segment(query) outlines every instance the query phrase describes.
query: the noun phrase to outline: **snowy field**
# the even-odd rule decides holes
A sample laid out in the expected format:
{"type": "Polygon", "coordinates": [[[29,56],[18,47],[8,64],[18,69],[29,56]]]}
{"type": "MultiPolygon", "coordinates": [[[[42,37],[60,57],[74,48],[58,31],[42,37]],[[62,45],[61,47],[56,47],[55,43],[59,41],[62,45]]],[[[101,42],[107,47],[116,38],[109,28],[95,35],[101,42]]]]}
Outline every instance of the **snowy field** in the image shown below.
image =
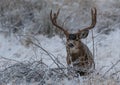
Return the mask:
{"type": "MultiPolygon", "coordinates": [[[[95,7],[96,6],[97,6],[98,12],[97,24],[94,30],[90,31],[88,38],[84,40],[82,40],[90,49],[93,54],[93,46],[92,33],[93,31],[94,41],[94,51],[95,71],[91,75],[83,77],[79,76],[77,77],[73,75],[69,75],[67,74],[66,53],[65,43],[66,41],[65,37],[61,38],[57,35],[54,36],[49,38],[47,35],[40,34],[34,35],[30,34],[26,35],[26,34],[11,33],[9,36],[2,26],[1,24],[0,29],[0,85],[120,85],[120,22],[119,24],[120,19],[120,1],[118,0],[114,2],[114,0],[109,0],[108,4],[106,0],[94,0],[92,1],[96,1],[95,7]],[[63,71],[65,71],[61,74],[59,73],[63,71]],[[119,2],[119,4],[118,5],[117,1],[119,2]],[[62,70],[59,69],[62,68],[62,70]]],[[[68,13],[71,13],[72,10],[77,9],[78,12],[78,10],[79,4],[75,3],[79,0],[74,1],[70,0],[69,4],[63,4],[68,1],[66,0],[61,0],[61,3],[56,0],[51,0],[47,3],[51,3],[56,6],[56,4],[61,7],[63,6],[63,11],[68,11],[60,14],[65,15],[64,17],[60,16],[62,20],[65,16],[68,16],[64,14],[68,13]],[[73,7],[74,8],[70,7],[70,6],[73,1],[74,2],[73,7]]],[[[73,24],[74,20],[72,20],[65,25],[69,27],[70,27],[70,31],[73,31],[73,27],[77,28],[75,30],[79,27],[79,23],[77,23],[73,24]],[[72,23],[71,25],[69,24],[72,23]]],[[[34,27],[30,23],[24,25],[27,30],[31,25],[33,28],[34,27]]],[[[38,0],[27,0],[25,1],[30,1],[33,3],[38,0]]],[[[77,20],[74,13],[71,15],[77,20]]],[[[84,27],[83,22],[81,27],[84,27]]],[[[37,12],[36,15],[38,17],[37,12]]],[[[90,14],[90,10],[89,13],[87,14],[90,14]]]]}
{"type": "MultiPolygon", "coordinates": [[[[95,70],[95,74],[92,74],[95,77],[97,75],[99,80],[99,76],[102,79],[103,76],[111,79],[111,80],[108,80],[108,82],[111,82],[111,80],[113,80],[113,85],[115,85],[116,84],[115,81],[119,81],[120,80],[119,76],[120,77],[120,50],[119,50],[120,43],[120,39],[119,36],[120,36],[120,30],[116,30],[117,31],[111,32],[111,34],[106,36],[105,35],[99,35],[99,37],[95,38],[95,64],[96,64],[96,70],[95,70]],[[114,79],[116,80],[114,81],[114,79]]],[[[2,40],[0,41],[0,60],[1,62],[0,62],[1,64],[0,64],[0,68],[2,71],[3,69],[8,67],[16,63],[19,63],[19,62],[33,62],[33,61],[40,61],[42,59],[45,64],[48,65],[49,68],[56,68],[57,67],[56,65],[53,61],[43,50],[41,50],[39,47],[37,47],[31,44],[29,47],[26,47],[24,45],[20,43],[19,39],[15,37],[12,37],[12,38],[5,38],[1,33],[0,40],[2,40]]],[[[37,38],[39,41],[41,45],[48,52],[52,53],[61,63],[64,64],[64,66],[66,66],[66,50],[65,50],[65,46],[62,40],[63,40],[58,37],[58,36],[56,36],[52,38],[47,38],[43,36],[38,36],[38,38],[37,38]]],[[[78,81],[79,79],[78,80],[73,78],[74,79],[69,81],[65,79],[64,82],[61,81],[61,83],[65,84],[65,85],[68,84],[69,85],[70,83],[72,83],[72,85],[74,85],[77,80],[78,83],[76,83],[77,84],[79,85],[79,82],[82,82],[80,77],[80,81],[78,81]]],[[[92,46],[91,43],[92,43],[92,41],[90,43],[87,43],[88,46],[91,47],[92,46]]],[[[98,82],[97,78],[95,82],[98,82]]],[[[51,83],[52,83],[52,80],[51,80],[51,83]]],[[[101,82],[99,81],[99,83],[101,82]]]]}

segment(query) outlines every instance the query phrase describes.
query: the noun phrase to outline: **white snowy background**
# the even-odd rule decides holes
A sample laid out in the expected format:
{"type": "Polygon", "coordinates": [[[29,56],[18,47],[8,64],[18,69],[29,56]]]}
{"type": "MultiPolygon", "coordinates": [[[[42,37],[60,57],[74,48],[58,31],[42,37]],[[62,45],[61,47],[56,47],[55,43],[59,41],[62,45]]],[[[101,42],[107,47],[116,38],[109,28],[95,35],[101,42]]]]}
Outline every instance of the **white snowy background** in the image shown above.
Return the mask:
{"type": "MultiPolygon", "coordinates": [[[[84,40],[82,40],[90,49],[93,53],[93,46],[92,33],[93,31],[94,41],[94,58],[95,64],[96,66],[95,71],[92,75],[92,79],[88,79],[87,77],[72,78],[70,79],[64,78],[60,81],[55,81],[51,79],[46,80],[46,84],[45,82],[44,85],[119,85],[120,83],[120,0],[65,0],[13,0],[0,0],[0,55],[0,72],[9,67],[12,66],[17,63],[40,61],[44,62],[48,67],[49,68],[57,68],[57,66],[48,54],[46,53],[40,48],[32,43],[31,42],[31,41],[38,44],[41,47],[49,53],[53,55],[54,55],[54,59],[58,59],[65,67],[67,67],[66,62],[66,57],[65,38],[61,32],[61,31],[54,27],[52,25],[49,19],[49,13],[51,9],[55,12],[59,8],[61,8],[60,14],[58,20],[60,25],[61,24],[65,21],[65,25],[63,27],[69,30],[69,32],[77,32],[77,30],[83,28],[87,26],[91,23],[91,16],[90,18],[91,13],[90,9],[93,7],[97,7],[97,24],[95,28],[91,31],[90,32],[88,38],[84,40]],[[18,24],[17,26],[17,22],[21,22],[18,24]]],[[[36,83],[34,82],[26,83],[26,81],[22,82],[16,83],[15,79],[7,82],[3,82],[2,79],[3,76],[0,75],[0,85],[42,85],[44,84],[38,82],[36,83]]],[[[90,75],[89,78],[91,78],[90,75]]]]}

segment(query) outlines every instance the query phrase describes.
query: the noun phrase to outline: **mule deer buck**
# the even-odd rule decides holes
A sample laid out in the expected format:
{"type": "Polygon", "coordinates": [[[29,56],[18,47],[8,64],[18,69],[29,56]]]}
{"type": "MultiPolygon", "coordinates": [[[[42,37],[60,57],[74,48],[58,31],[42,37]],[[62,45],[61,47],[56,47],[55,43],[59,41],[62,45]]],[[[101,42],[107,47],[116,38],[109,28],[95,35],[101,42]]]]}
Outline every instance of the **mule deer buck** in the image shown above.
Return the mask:
{"type": "Polygon", "coordinates": [[[66,47],[67,55],[66,59],[68,66],[72,64],[73,68],[75,68],[75,72],[79,73],[82,76],[84,76],[88,74],[92,71],[93,71],[95,67],[94,62],[94,58],[90,50],[89,49],[80,39],[83,39],[87,37],[89,33],[89,30],[95,27],[96,23],[96,18],[97,12],[96,8],[92,8],[94,9],[91,9],[91,13],[92,21],[91,25],[85,28],[80,30],[76,33],[72,33],[72,34],[70,33],[65,29],[64,28],[57,24],[57,20],[60,10],[57,11],[57,13],[52,13],[52,11],[51,9],[50,15],[50,19],[53,25],[57,27],[58,28],[63,31],[66,37],[66,47]]]}

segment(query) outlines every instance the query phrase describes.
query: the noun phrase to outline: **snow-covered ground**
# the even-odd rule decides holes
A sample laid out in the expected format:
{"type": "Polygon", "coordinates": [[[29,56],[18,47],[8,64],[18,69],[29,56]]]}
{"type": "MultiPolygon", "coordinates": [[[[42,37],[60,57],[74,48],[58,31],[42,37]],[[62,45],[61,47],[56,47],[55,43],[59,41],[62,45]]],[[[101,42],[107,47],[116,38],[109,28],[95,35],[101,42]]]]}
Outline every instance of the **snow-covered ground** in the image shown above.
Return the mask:
{"type": "MultiPolygon", "coordinates": [[[[119,51],[120,43],[120,37],[119,39],[120,34],[120,30],[115,30],[115,31],[110,33],[110,35],[100,35],[95,38],[95,59],[96,69],[95,73],[99,73],[102,76],[109,76],[115,73],[115,78],[119,78],[120,77],[120,72],[119,74],[120,68],[120,49],[119,51]],[[116,64],[115,66],[113,65],[116,64]],[[117,72],[119,73],[116,73],[117,72]]],[[[24,45],[20,43],[19,39],[14,37],[10,38],[5,38],[1,33],[0,35],[0,54],[1,64],[0,69],[6,68],[8,65],[9,66],[15,63],[16,62],[33,61],[34,61],[38,60],[43,59],[43,62],[51,68],[52,68],[56,67],[56,63],[55,65],[53,61],[46,53],[45,54],[42,50],[37,47],[33,45],[28,46],[30,47],[25,47],[24,45]],[[6,66],[6,67],[4,67],[2,66],[5,66],[4,64],[6,64],[6,66]],[[9,60],[4,60],[7,59],[9,60]]],[[[41,36],[37,36],[40,43],[43,48],[47,51],[53,54],[56,58],[60,60],[60,62],[64,64],[66,67],[66,49],[64,43],[63,38],[63,40],[57,36],[56,36],[52,38],[46,38],[45,36],[39,35],[41,36]]],[[[69,85],[70,82],[72,83],[71,85],[72,85],[76,84],[71,82],[73,82],[73,80],[66,82],[69,80],[63,80],[65,81],[60,83],[64,83],[66,85],[68,84],[69,85]]],[[[91,45],[92,41],[88,43],[87,44],[91,49],[92,43],[91,45]]],[[[77,79],[76,81],[78,82],[77,79]]]]}

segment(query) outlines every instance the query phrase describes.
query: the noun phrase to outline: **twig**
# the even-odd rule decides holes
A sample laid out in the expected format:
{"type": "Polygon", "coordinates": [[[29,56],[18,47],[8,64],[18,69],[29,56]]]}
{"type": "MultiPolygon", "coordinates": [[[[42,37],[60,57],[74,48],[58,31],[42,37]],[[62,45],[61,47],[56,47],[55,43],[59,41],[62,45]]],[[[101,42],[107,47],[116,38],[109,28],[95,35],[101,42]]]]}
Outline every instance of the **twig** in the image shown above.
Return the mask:
{"type": "MultiPolygon", "coordinates": [[[[59,62],[61,61],[56,60],[56,57],[51,53],[44,49],[41,45],[41,44],[38,39],[33,36],[27,35],[18,35],[20,36],[24,36],[24,37],[28,36],[34,39],[34,43],[32,40],[29,41],[30,43],[44,51],[52,60],[63,73],[64,73],[64,69],[63,68],[62,70],[60,65],[62,65],[65,69],[65,66],[61,63],[59,62]],[[36,44],[35,42],[36,40],[36,44]]],[[[66,76],[67,76],[67,75],[66,74],[66,76]]]]}
{"type": "Polygon", "coordinates": [[[117,71],[113,73],[112,72],[111,76],[113,75],[117,75],[115,74],[120,73],[120,71],[117,71]]]}
{"type": "MultiPolygon", "coordinates": [[[[15,64],[13,65],[12,65],[6,68],[1,71],[0,72],[4,72],[8,69],[16,66],[16,64],[15,64]]],[[[21,65],[25,65],[24,64],[20,62],[21,65]]]]}
{"type": "Polygon", "coordinates": [[[94,47],[94,38],[93,34],[94,36],[93,31],[92,29],[92,35],[93,47],[93,56],[95,56],[94,47]]]}
{"type": "MultiPolygon", "coordinates": [[[[24,36],[24,37],[27,36],[30,37],[34,39],[34,41],[38,41],[35,43],[35,42],[34,42],[31,40],[31,41],[29,41],[32,44],[38,47],[43,50],[44,52],[47,53],[47,55],[49,55],[51,59],[52,59],[54,63],[59,67],[60,67],[57,62],[54,60],[54,58],[56,59],[56,57],[52,53],[49,52],[42,47],[41,44],[37,38],[35,38],[34,36],[30,36],[30,35],[18,35],[18,36],[24,36]],[[38,43],[37,45],[36,43],[38,43]],[[54,58],[53,57],[54,57],[54,58]]],[[[62,64],[62,66],[66,67],[62,64]]]]}
{"type": "MultiPolygon", "coordinates": [[[[94,46],[94,38],[93,29],[92,31],[92,35],[93,47],[93,59],[95,56],[95,54],[94,49],[95,51],[94,46]]],[[[94,70],[95,68],[95,61],[94,63],[94,70]]]]}
{"type": "MultiPolygon", "coordinates": [[[[54,55],[47,51],[43,48],[41,48],[43,47],[31,41],[32,44],[38,47],[44,51],[46,54],[47,52],[47,54],[57,66],[64,74],[64,69],[60,69],[62,68],[58,65],[61,64],[62,66],[66,67],[64,65],[54,59],[56,57],[54,55]],[[54,58],[53,59],[53,57],[54,57],[54,58]],[[58,64],[58,63],[59,63],[59,64],[58,64]]],[[[67,76],[66,74],[65,76],[67,76]]]]}
{"type": "Polygon", "coordinates": [[[106,71],[102,77],[105,77],[106,74],[117,65],[120,61],[119,59],[115,64],[114,64],[106,71]]]}
{"type": "Polygon", "coordinates": [[[12,59],[6,58],[2,56],[0,56],[0,58],[2,58],[6,60],[13,61],[17,62],[22,63],[22,62],[12,59]]]}
{"type": "Polygon", "coordinates": [[[44,51],[46,53],[47,53],[48,57],[49,55],[50,57],[58,67],[61,67],[57,64],[59,63],[56,63],[56,62],[53,58],[52,56],[54,55],[51,56],[50,52],[49,54],[48,52],[49,51],[47,51],[43,48],[37,44],[33,42],[31,42],[32,44],[38,47],[44,51]]]}

